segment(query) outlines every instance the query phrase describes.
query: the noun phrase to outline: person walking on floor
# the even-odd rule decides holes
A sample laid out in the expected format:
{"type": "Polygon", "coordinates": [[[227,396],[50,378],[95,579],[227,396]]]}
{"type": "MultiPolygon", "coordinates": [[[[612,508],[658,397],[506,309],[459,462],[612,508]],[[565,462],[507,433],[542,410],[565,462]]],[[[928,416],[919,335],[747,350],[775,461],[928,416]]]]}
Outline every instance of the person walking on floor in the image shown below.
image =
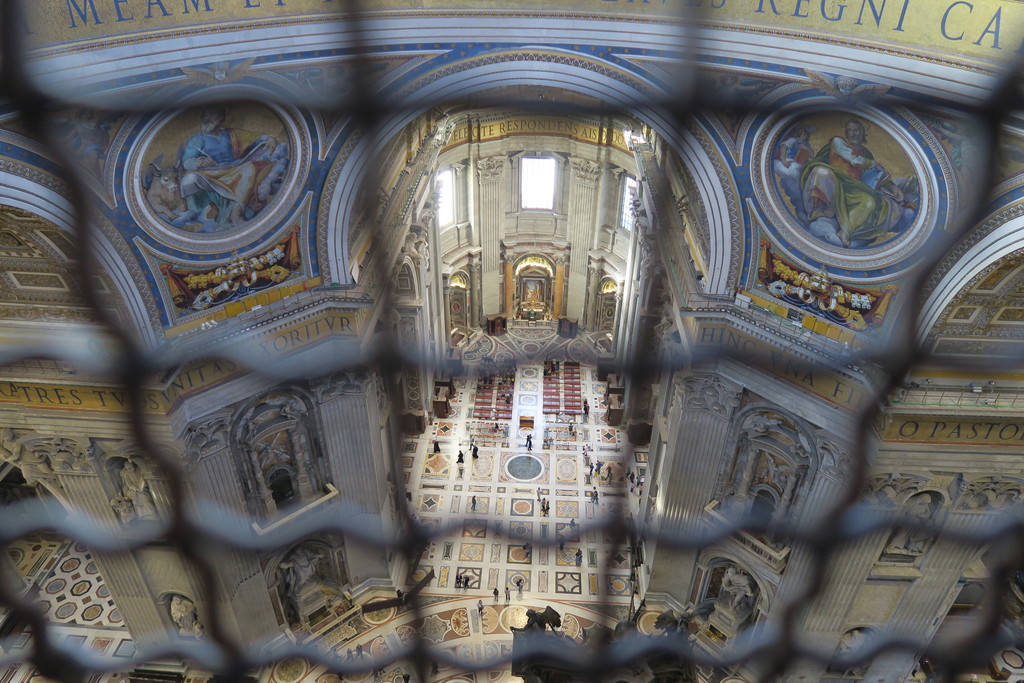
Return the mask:
{"type": "Polygon", "coordinates": [[[594,469],[598,475],[600,475],[603,464],[601,461],[597,461],[596,460],[594,469]]]}
{"type": "Polygon", "coordinates": [[[496,586],[493,590],[493,594],[494,602],[497,603],[499,599],[499,592],[496,586]]]}
{"type": "Polygon", "coordinates": [[[577,549],[575,556],[576,564],[577,567],[581,567],[583,555],[581,549],[577,549]]]}
{"type": "Polygon", "coordinates": [[[506,603],[510,602],[510,590],[508,586],[506,584],[505,591],[505,597],[506,603]]]}
{"type": "Polygon", "coordinates": [[[479,456],[478,455],[478,446],[474,444],[472,447],[472,457],[476,460],[479,456]]]}
{"type": "Polygon", "coordinates": [[[477,497],[474,495],[471,500],[471,510],[475,512],[477,501],[477,497]]]}
{"type": "Polygon", "coordinates": [[[524,585],[524,581],[522,577],[518,577],[514,580],[517,587],[517,592],[521,597],[524,585]]]}
{"type": "Polygon", "coordinates": [[[526,446],[528,451],[532,451],[532,434],[527,434],[526,439],[526,446]]]}
{"type": "Polygon", "coordinates": [[[441,449],[438,441],[435,439],[433,442],[433,452],[436,453],[440,453],[441,449]]]}
{"type": "Polygon", "coordinates": [[[483,604],[482,599],[478,601],[477,606],[478,614],[482,619],[484,608],[483,604]]]}
{"type": "Polygon", "coordinates": [[[463,464],[464,462],[464,454],[461,448],[458,452],[457,457],[457,464],[463,464]]]}

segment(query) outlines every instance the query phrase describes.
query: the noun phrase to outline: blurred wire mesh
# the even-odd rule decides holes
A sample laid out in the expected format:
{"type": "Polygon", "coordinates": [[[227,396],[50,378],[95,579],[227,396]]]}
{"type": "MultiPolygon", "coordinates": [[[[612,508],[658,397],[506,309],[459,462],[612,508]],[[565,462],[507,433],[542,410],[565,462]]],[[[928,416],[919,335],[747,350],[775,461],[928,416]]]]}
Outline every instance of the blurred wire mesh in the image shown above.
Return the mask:
{"type": "MultiPolygon", "coordinates": [[[[908,299],[887,339],[862,348],[816,340],[773,317],[750,311],[731,311],[746,322],[843,371],[860,377],[872,392],[852,418],[860,435],[842,478],[843,488],[828,507],[799,523],[748,516],[723,520],[702,532],[642,525],[627,517],[585,524],[630,552],[643,537],[663,548],[705,548],[744,531],[765,535],[808,551],[804,589],[781,597],[769,624],[751,629],[716,656],[682,635],[644,636],[628,633],[596,647],[550,636],[517,636],[513,658],[471,659],[439,648],[421,636],[369,664],[307,641],[266,648],[264,643],[238,642],[216,606],[227,600],[215,577],[218,559],[229,553],[260,555],[282,550],[300,539],[343,535],[392,550],[413,568],[424,545],[460,529],[424,526],[417,521],[399,481],[387,491],[402,521],[389,538],[359,519],[358,508],[346,501],[325,512],[254,535],[251,518],[189,499],[181,447],[153,440],[145,393],[185,364],[198,359],[233,362],[266,383],[311,385],[340,373],[373,371],[384,381],[397,425],[401,400],[391,379],[410,369],[448,374],[443,352],[422,355],[404,343],[397,327],[384,323],[368,344],[336,347],[299,358],[264,356],[237,337],[220,335],[213,344],[199,332],[163,346],[138,337],[124,313],[92,284],[103,277],[96,255],[98,211],[84,171],[57,137],[53,123],[75,99],[75,92],[55,93],[29,71],[30,37],[19,31],[24,4],[5,0],[0,17],[3,49],[0,94],[4,112],[39,145],[40,153],[55,161],[64,184],[58,190],[73,206],[74,274],[84,320],[93,326],[92,339],[59,336],[39,345],[2,350],[11,375],[68,371],[124,388],[126,435],[137,447],[136,456],[156,467],[167,487],[164,523],[144,531],[114,531],[84,515],[64,515],[43,501],[27,500],[5,506],[0,537],[5,544],[38,532],[55,531],[97,552],[126,552],[139,547],[167,547],[183,560],[203,588],[201,617],[207,637],[151,650],[133,665],[182,657],[195,663],[198,671],[233,680],[262,675],[271,664],[300,656],[339,676],[391,675],[407,670],[415,680],[434,680],[434,661],[456,672],[482,672],[534,662],[585,680],[625,679],[638,665],[654,681],[686,680],[697,673],[716,681],[738,666],[766,680],[776,679],[802,660],[828,662],[830,672],[853,672],[884,652],[900,650],[928,660],[943,680],[979,670],[1002,648],[1023,646],[1020,632],[1006,613],[1020,556],[1022,530],[1017,516],[995,516],[974,527],[939,531],[943,541],[992,548],[991,581],[972,629],[937,646],[907,636],[881,636],[849,655],[814,647],[801,638],[796,619],[822,588],[842,550],[857,540],[897,525],[934,536],[933,526],[866,505],[860,498],[870,479],[878,422],[891,401],[906,401],[904,381],[915,367],[934,361],[917,330],[924,296],[908,299]],[[652,661],[671,673],[656,677],[652,661]]],[[[299,106],[353,119],[351,139],[381,155],[389,146],[382,133],[395,121],[407,121],[431,107],[495,107],[662,122],[665,129],[684,130],[702,113],[780,114],[699,85],[697,24],[682,16],[674,26],[669,87],[644,99],[609,102],[523,100],[517,91],[474,93],[466,98],[407,98],[375,81],[365,34],[369,17],[354,0],[339,8],[337,23],[345,37],[347,71],[329,92],[307,91],[299,106]]],[[[974,122],[979,156],[974,160],[979,195],[962,201],[968,207],[946,239],[928,243],[904,291],[928,293],[933,273],[990,211],[979,188],[993,187],[1000,131],[1020,105],[1015,65],[991,86],[989,98],[977,105],[908,98],[909,88],[878,104],[925,113],[938,107],[974,122]]],[[[45,677],[63,681],[94,680],[99,672],[126,672],[125,662],[96,656],[54,638],[54,625],[7,567],[0,595],[10,623],[25,624],[33,642],[29,662],[45,677]]],[[[640,387],[676,375],[697,375],[710,362],[748,362],[734,348],[679,347],[674,355],[650,352],[665,341],[653,315],[638,321],[631,353],[612,368],[640,387]]],[[[654,256],[670,253],[658,222],[677,212],[671,190],[658,183],[657,161],[637,146],[634,150],[650,215],[639,227],[654,256]]],[[[159,114],[177,105],[173,93],[140,99],[102,92],[97,117],[159,114]]],[[[690,279],[685,302],[675,302],[687,319],[719,315],[732,301],[703,295],[690,279]]],[[[389,279],[393,264],[377,261],[363,267],[377,285],[372,304],[388,312],[397,305],[389,279]]],[[[637,606],[596,602],[611,625],[634,617],[637,606]]],[[[381,187],[377,168],[367,167],[357,184],[369,203],[381,187]]],[[[309,294],[307,304],[345,300],[346,292],[322,288],[309,294]]],[[[991,362],[962,362],[962,369],[979,372],[1005,370],[1006,358],[991,362]]],[[[400,472],[401,441],[389,434],[391,472],[400,472]]],[[[423,601],[418,593],[407,602],[415,624],[423,625],[423,601]]],[[[217,101],[221,96],[214,83],[189,102],[217,101]]],[[[379,260],[390,251],[386,244],[369,250],[379,260]]],[[[10,651],[0,661],[8,665],[24,656],[10,651]]],[[[684,603],[689,586],[680,586],[677,598],[684,603]]],[[[276,102],[291,104],[284,90],[276,102]]],[[[374,238],[388,233],[379,225],[374,238]]]]}

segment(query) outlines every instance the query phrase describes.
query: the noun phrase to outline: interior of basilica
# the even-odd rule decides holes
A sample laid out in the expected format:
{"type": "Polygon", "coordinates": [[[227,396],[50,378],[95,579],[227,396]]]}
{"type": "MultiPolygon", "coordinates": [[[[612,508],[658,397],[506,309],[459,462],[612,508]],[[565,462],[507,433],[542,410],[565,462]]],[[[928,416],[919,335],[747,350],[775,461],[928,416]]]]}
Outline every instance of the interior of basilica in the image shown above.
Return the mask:
{"type": "Polygon", "coordinates": [[[1024,681],[1024,371],[1024,123],[1017,65],[1024,45],[1024,9],[1010,0],[523,0],[515,5],[465,0],[8,0],[0,4],[0,585],[0,682],[125,683],[655,683],[1024,681]]]}

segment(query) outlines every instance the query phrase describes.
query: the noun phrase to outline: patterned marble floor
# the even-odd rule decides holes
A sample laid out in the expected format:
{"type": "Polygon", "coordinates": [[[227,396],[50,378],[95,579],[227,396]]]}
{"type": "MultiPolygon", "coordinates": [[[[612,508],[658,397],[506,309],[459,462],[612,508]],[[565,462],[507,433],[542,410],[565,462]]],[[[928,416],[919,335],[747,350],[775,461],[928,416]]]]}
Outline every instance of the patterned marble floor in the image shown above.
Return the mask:
{"type": "MultiPolygon", "coordinates": [[[[647,452],[632,450],[621,431],[603,423],[605,383],[598,381],[595,366],[583,365],[582,390],[592,409],[588,417],[543,414],[543,365],[522,363],[516,369],[512,419],[492,423],[471,418],[475,380],[457,379],[453,414],[430,424],[426,433],[403,444],[403,474],[417,521],[439,532],[410,573],[406,589],[432,569],[436,577],[422,593],[425,619],[415,625],[408,610],[371,613],[349,623],[336,651],[344,654],[360,645],[366,653],[385,657],[416,632],[463,659],[481,662],[510,655],[512,642],[510,627],[525,625],[527,608],[542,610],[549,604],[563,615],[562,632],[579,640],[583,629],[597,623],[610,625],[627,615],[630,603],[629,552],[595,525],[611,514],[633,515],[639,496],[633,482],[645,474],[647,452]],[[533,429],[519,429],[521,417],[533,418],[533,429]],[[471,438],[479,447],[478,459],[472,457],[471,438]],[[467,588],[456,588],[456,576],[464,577],[467,588]],[[541,500],[548,502],[549,513],[542,512],[541,500]],[[528,433],[532,436],[532,450],[525,444],[528,433]],[[436,439],[441,452],[433,452],[436,439]]],[[[429,681],[516,681],[507,664],[471,674],[441,665],[429,681]]],[[[338,683],[324,668],[313,667],[301,673],[271,671],[268,682],[295,683],[301,679],[338,683]]],[[[413,673],[407,665],[399,663],[364,677],[347,676],[345,680],[401,683],[403,673],[413,673]]],[[[642,631],[652,633],[657,612],[645,611],[638,622],[642,631]]]]}

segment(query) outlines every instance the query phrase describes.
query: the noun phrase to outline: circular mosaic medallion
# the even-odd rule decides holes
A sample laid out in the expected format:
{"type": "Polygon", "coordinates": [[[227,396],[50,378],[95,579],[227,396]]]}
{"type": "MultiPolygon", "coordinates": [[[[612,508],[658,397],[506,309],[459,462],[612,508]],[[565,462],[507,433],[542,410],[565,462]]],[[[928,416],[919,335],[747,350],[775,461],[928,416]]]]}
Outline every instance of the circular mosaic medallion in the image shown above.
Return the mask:
{"type": "Polygon", "coordinates": [[[307,165],[306,135],[299,130],[299,118],[275,106],[252,102],[236,102],[223,105],[203,105],[161,116],[139,138],[129,162],[130,173],[125,173],[125,191],[132,214],[147,233],[168,246],[196,251],[223,252],[227,244],[251,240],[292,207],[301,189],[298,179],[307,165]]]}
{"type": "Polygon", "coordinates": [[[91,582],[87,581],[79,581],[73,585],[71,589],[71,593],[76,596],[80,596],[86,593],[91,587],[91,582]]]}
{"type": "Polygon", "coordinates": [[[525,342],[521,344],[521,348],[525,353],[530,354],[535,354],[540,351],[541,347],[540,345],[534,342],[525,342]]]}
{"type": "Polygon", "coordinates": [[[280,662],[275,669],[275,678],[282,683],[291,683],[299,679],[306,671],[306,666],[302,659],[298,658],[293,658],[280,662]]]}
{"type": "Polygon", "coordinates": [[[46,586],[46,592],[50,594],[57,594],[64,590],[67,584],[65,580],[60,578],[55,578],[49,582],[46,586]]]}
{"type": "Polygon", "coordinates": [[[398,610],[393,607],[386,610],[379,610],[363,614],[363,620],[372,625],[380,625],[385,623],[394,617],[398,610]]]}
{"type": "Polygon", "coordinates": [[[499,622],[502,627],[509,631],[511,627],[523,628],[527,622],[526,608],[519,606],[511,606],[504,609],[501,613],[499,618],[499,622]]]}
{"type": "Polygon", "coordinates": [[[67,572],[71,572],[77,569],[81,564],[81,560],[78,558],[68,558],[62,562],[60,566],[61,570],[67,572]]]}
{"type": "Polygon", "coordinates": [[[71,617],[76,611],[77,605],[71,603],[67,603],[60,606],[55,612],[55,616],[59,618],[64,619],[71,617]]]}
{"type": "Polygon", "coordinates": [[[86,621],[92,621],[100,617],[103,611],[101,606],[97,605],[90,605],[82,612],[82,619],[86,621]]]}
{"type": "Polygon", "coordinates": [[[660,629],[657,629],[654,625],[658,618],[659,613],[652,611],[643,614],[637,622],[638,630],[645,635],[652,635],[661,633],[660,629]]]}
{"type": "Polygon", "coordinates": [[[539,459],[531,455],[519,455],[510,459],[506,465],[506,469],[509,475],[514,478],[523,481],[529,481],[540,477],[543,472],[543,464],[539,459]]]}
{"type": "Polygon", "coordinates": [[[752,188],[766,215],[765,229],[780,241],[780,250],[805,262],[807,268],[829,267],[829,274],[853,278],[871,278],[905,269],[911,256],[934,234],[940,235],[947,219],[947,206],[956,199],[935,200],[947,190],[940,160],[946,156],[939,145],[907,116],[866,109],[858,112],[820,111],[782,117],[768,123],[754,153],[762,162],[752,166],[752,188]]]}

